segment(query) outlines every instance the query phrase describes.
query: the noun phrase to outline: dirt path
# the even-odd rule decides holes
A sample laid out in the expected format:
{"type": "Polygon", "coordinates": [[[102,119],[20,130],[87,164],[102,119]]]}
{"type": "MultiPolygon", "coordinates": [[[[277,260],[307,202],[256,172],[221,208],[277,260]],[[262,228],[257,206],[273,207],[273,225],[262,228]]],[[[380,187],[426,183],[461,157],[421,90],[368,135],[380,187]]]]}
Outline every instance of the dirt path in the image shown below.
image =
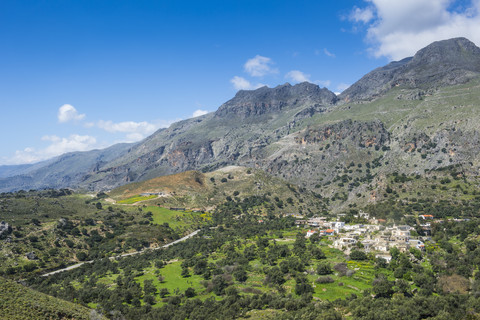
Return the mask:
{"type": "MultiPolygon", "coordinates": [[[[196,235],[200,232],[200,230],[196,230],[186,236],[165,245],[159,247],[153,248],[146,248],[140,251],[109,257],[110,261],[111,260],[118,258],[136,255],[142,253],[143,253],[148,250],[157,250],[161,249],[166,248],[177,243],[184,241],[196,235]]],[[[86,261],[75,264],[68,267],[51,272],[42,275],[42,277],[45,277],[62,272],[71,270],[79,267],[84,264],[91,263],[92,263],[96,260],[92,260],[90,261],[86,261]]]]}

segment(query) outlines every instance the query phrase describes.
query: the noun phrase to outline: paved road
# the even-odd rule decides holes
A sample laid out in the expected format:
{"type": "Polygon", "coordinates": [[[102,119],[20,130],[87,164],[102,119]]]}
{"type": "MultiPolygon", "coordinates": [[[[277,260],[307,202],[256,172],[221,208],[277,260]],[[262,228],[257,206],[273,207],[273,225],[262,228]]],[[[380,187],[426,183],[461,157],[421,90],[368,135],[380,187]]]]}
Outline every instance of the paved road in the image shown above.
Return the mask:
{"type": "MultiPolygon", "coordinates": [[[[135,255],[142,253],[143,253],[148,250],[156,250],[166,248],[177,243],[184,241],[196,235],[200,232],[200,230],[196,230],[186,236],[165,245],[159,247],[153,248],[146,248],[140,251],[133,252],[111,257],[108,258],[112,260],[114,259],[124,257],[135,255]]],[[[63,269],[61,269],[48,273],[41,275],[45,277],[62,272],[74,269],[88,263],[92,263],[96,260],[92,260],[90,261],[86,261],[72,265],[63,269]]]]}

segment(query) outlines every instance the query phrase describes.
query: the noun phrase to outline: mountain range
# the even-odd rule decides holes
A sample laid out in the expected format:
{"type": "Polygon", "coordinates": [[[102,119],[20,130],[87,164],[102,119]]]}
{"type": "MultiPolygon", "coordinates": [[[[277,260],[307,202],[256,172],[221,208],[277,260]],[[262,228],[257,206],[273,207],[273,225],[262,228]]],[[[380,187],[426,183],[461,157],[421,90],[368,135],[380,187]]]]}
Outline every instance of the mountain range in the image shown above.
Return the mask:
{"type": "Polygon", "coordinates": [[[476,174],[480,166],[480,134],[476,128],[480,117],[480,48],[465,38],[456,38],[433,43],[417,52],[413,57],[390,63],[367,74],[338,96],[329,90],[307,82],[291,85],[287,83],[273,88],[264,87],[254,90],[241,90],[230,100],[211,113],[172,124],[169,128],[159,130],[144,140],[134,144],[120,144],[101,150],[69,153],[34,165],[0,167],[0,192],[23,189],[60,188],[75,188],[94,191],[108,190],[130,183],[190,170],[209,172],[232,165],[256,168],[327,197],[343,198],[345,205],[362,199],[370,201],[374,200],[378,188],[385,188],[385,178],[392,174],[420,174],[448,166],[460,166],[465,174],[476,174]]]}

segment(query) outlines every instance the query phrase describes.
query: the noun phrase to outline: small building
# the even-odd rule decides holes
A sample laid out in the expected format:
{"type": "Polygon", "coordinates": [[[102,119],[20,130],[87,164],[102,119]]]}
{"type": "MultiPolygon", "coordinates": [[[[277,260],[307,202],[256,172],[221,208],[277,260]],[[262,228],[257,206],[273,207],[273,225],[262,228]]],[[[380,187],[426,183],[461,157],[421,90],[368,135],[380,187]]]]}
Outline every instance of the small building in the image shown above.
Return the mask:
{"type": "Polygon", "coordinates": [[[338,239],[337,242],[342,245],[346,246],[353,245],[357,243],[357,240],[353,238],[345,237],[338,239]]]}
{"type": "Polygon", "coordinates": [[[422,220],[432,219],[434,218],[433,215],[419,215],[419,218],[424,219],[422,220]]]}
{"type": "Polygon", "coordinates": [[[386,263],[390,263],[392,259],[391,255],[382,254],[378,254],[374,256],[376,257],[374,258],[382,258],[386,260],[388,262],[386,263]]]}
{"type": "Polygon", "coordinates": [[[308,225],[308,220],[296,220],[295,223],[297,226],[302,225],[308,225]]]}
{"type": "Polygon", "coordinates": [[[322,217],[318,218],[312,218],[307,221],[308,225],[312,227],[319,227],[324,225],[326,218],[322,217]]]}
{"type": "Polygon", "coordinates": [[[334,228],[337,233],[345,226],[345,222],[338,221],[336,222],[331,222],[333,223],[331,225],[333,230],[334,228]]]}
{"type": "Polygon", "coordinates": [[[317,230],[308,230],[306,234],[306,238],[308,238],[312,236],[314,234],[318,232],[317,230]]]}
{"type": "Polygon", "coordinates": [[[410,247],[414,247],[420,250],[425,250],[425,246],[423,242],[417,239],[410,239],[409,242],[410,247]]]}
{"type": "Polygon", "coordinates": [[[390,248],[389,243],[387,241],[383,241],[378,239],[376,239],[380,241],[375,241],[373,245],[373,249],[377,251],[386,252],[388,252],[390,248]]]}
{"type": "Polygon", "coordinates": [[[334,235],[335,231],[336,230],[331,229],[327,229],[325,230],[320,230],[319,233],[321,236],[330,236],[334,235]]]}
{"type": "Polygon", "coordinates": [[[361,242],[364,247],[364,251],[368,253],[369,252],[373,249],[375,245],[375,241],[371,240],[363,240],[365,241],[361,241],[361,242]]]}

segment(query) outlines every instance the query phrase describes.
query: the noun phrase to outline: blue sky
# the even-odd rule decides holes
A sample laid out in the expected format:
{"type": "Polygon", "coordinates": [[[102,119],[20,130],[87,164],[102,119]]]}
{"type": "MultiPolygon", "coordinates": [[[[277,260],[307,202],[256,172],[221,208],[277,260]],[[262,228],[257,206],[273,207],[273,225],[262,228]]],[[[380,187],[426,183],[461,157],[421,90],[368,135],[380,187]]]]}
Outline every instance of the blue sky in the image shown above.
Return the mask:
{"type": "Polygon", "coordinates": [[[2,140],[0,151],[0,164],[15,164],[39,161],[65,152],[105,147],[118,142],[139,140],[175,121],[215,110],[240,89],[253,89],[262,85],[274,86],[288,82],[292,84],[307,80],[338,93],[374,68],[410,55],[433,41],[464,35],[478,45],[480,41],[480,0],[455,1],[451,0],[285,1],[280,0],[196,1],[70,1],[38,0],[24,1],[2,0],[0,4],[0,129],[2,140]]]}

